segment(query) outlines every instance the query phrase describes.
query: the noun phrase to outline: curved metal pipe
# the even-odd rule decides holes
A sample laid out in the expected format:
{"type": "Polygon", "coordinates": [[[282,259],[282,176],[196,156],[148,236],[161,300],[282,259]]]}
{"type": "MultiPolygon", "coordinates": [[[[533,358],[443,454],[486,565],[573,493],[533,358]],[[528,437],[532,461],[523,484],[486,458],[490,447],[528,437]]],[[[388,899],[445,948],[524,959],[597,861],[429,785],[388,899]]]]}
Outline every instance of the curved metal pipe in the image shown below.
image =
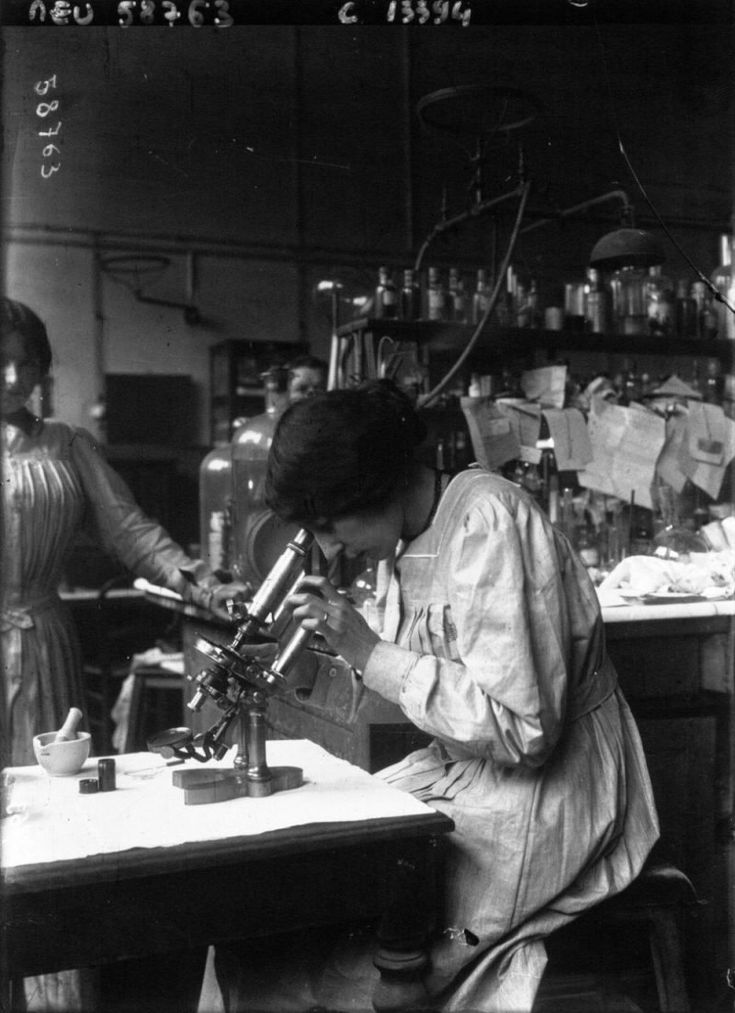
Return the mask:
{"type": "Polygon", "coordinates": [[[515,197],[521,196],[525,184],[521,184],[513,190],[503,195],[476,203],[467,210],[447,219],[443,219],[435,225],[420,247],[414,265],[415,273],[420,270],[425,252],[434,240],[443,233],[473,218],[479,217],[500,204],[515,197]]]}
{"type": "Polygon", "coordinates": [[[529,224],[520,230],[521,236],[537,228],[551,224],[580,212],[601,203],[616,199],[620,200],[623,206],[622,213],[623,219],[627,224],[633,225],[633,207],[625,191],[617,189],[582,202],[559,212],[556,216],[543,218],[529,224]]]}

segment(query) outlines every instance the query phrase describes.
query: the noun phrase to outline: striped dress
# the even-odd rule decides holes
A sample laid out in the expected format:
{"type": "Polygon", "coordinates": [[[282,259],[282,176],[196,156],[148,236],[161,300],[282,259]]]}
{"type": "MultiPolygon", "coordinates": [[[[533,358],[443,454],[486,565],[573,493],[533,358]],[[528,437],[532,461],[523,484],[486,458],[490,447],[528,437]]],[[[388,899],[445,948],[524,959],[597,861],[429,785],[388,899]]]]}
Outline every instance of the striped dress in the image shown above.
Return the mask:
{"type": "Polygon", "coordinates": [[[59,728],[71,705],[84,706],[79,651],[71,616],[57,592],[76,532],[89,522],[104,548],[135,574],[193,597],[195,592],[205,595],[205,587],[212,579],[201,563],[189,559],[160,526],[142,513],[122,479],[109,466],[89,433],[58,422],[35,420],[29,416],[29,430],[4,424],[0,427],[2,440],[2,566],[0,572],[0,646],[3,668],[4,739],[3,748],[7,764],[20,765],[36,762],[31,745],[34,734],[59,728]],[[201,587],[192,589],[181,570],[194,574],[201,587]]]}

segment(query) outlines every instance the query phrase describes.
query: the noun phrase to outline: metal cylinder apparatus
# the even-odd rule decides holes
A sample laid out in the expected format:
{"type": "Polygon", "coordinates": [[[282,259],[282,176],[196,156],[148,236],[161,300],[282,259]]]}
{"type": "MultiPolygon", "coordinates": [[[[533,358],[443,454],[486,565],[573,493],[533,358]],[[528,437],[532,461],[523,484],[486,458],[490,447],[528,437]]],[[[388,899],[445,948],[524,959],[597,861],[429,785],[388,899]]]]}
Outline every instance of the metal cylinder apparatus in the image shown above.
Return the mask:
{"type": "Polygon", "coordinates": [[[307,554],[313,542],[313,534],[301,528],[288,543],[253,598],[244,621],[239,626],[232,644],[233,649],[252,638],[262,634],[269,615],[273,614],[292,587],[304,565],[307,554]]]}

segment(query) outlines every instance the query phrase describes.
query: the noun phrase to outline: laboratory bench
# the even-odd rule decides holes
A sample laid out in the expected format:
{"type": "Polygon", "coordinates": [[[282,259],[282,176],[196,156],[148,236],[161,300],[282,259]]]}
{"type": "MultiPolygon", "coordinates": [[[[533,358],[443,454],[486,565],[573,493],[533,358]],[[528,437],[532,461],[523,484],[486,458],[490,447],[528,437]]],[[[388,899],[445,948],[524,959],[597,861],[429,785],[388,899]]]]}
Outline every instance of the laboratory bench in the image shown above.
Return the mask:
{"type": "MultiPolygon", "coordinates": [[[[175,777],[180,770],[228,772],[233,756],[203,765],[190,761],[172,768],[161,756],[132,752],[118,757],[115,790],[84,794],[78,784],[95,776],[96,760],[88,759],[78,775],[51,778],[37,765],[4,770],[1,867],[0,967],[3,986],[0,1007],[10,1009],[20,977],[79,967],[103,967],[154,956],[194,987],[188,994],[175,979],[169,982],[168,1001],[156,1008],[177,1013],[195,1011],[207,945],[231,940],[279,934],[313,926],[362,922],[376,925],[377,958],[389,969],[406,961],[421,962],[434,889],[438,838],[452,829],[452,821],[412,797],[307,741],[269,743],[269,764],[300,767],[304,784],[263,798],[240,797],[208,805],[187,804],[175,777]],[[424,897],[425,905],[405,906],[405,897],[424,897]]],[[[398,999],[402,981],[389,973],[379,986],[398,999]]]]}

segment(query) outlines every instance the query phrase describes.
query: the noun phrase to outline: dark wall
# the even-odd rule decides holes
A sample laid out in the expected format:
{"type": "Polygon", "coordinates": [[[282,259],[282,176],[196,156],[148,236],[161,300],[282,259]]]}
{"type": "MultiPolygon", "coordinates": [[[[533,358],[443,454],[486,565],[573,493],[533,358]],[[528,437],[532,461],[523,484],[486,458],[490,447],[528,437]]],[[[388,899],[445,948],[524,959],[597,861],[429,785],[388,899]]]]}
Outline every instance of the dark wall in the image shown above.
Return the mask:
{"type": "MultiPolygon", "coordinates": [[[[459,29],[262,25],[229,29],[7,28],[3,34],[3,188],[7,287],[42,310],[59,349],[56,394],[67,417],[107,373],[181,373],[193,377],[201,413],[208,403],[208,347],[226,338],[302,341],[324,356],[329,348],[329,304],[314,291],[319,279],[338,276],[345,284],[342,315],[350,311],[350,297],[371,292],[379,263],[408,267],[445,204],[448,215],[465,208],[469,196],[469,160],[502,110],[493,91],[479,109],[450,101],[441,108],[452,128],[464,123],[462,136],[424,128],[417,115],[417,102],[429,94],[470,84],[516,91],[534,115],[522,130],[500,132],[485,150],[484,195],[501,195],[515,183],[522,141],[525,171],[534,182],[528,221],[622,187],[635,203],[638,224],[652,226],[667,247],[667,273],[692,278],[692,271],[664,236],[619,150],[620,140],[654,207],[700,270],[710,273],[718,261],[718,234],[730,227],[733,206],[731,6],[723,0],[713,24],[594,24],[594,5],[568,7],[564,24],[496,24],[459,29]],[[98,255],[142,250],[165,252],[172,266],[144,282],[147,295],[183,303],[193,286],[201,319],[191,324],[177,309],[139,303],[128,286],[99,270],[98,255]],[[53,117],[40,117],[35,81],[58,77],[61,171],[43,180],[39,129],[53,117]]],[[[522,237],[514,260],[549,285],[580,276],[596,238],[618,224],[619,204],[614,201],[522,237]]],[[[428,259],[470,267],[491,262],[507,236],[509,217],[500,213],[494,222],[486,217],[432,246],[428,259]]],[[[209,428],[201,417],[199,429],[203,443],[209,428]]]]}
{"type": "MultiPolygon", "coordinates": [[[[409,257],[437,217],[444,187],[453,208],[464,202],[467,156],[449,135],[424,132],[415,113],[417,100],[436,90],[469,84],[509,87],[527,92],[537,116],[525,129],[503,135],[488,154],[487,176],[490,193],[516,171],[516,141],[521,140],[539,205],[565,207],[619,185],[630,190],[643,218],[650,216],[618,151],[618,132],[655,205],[681,229],[716,231],[728,224],[732,208],[730,102],[732,35],[724,25],[591,25],[580,8],[580,25],[491,26],[451,32],[365,27],[346,32],[327,27],[236,27],[229,32],[95,29],[44,30],[5,29],[5,168],[13,190],[5,224],[23,223],[162,236],[197,236],[287,255],[288,250],[371,263],[384,256],[409,257]],[[50,180],[40,179],[33,81],[58,73],[63,157],[62,171],[50,180]]],[[[537,245],[553,260],[561,244],[546,235],[537,245]]],[[[465,113],[460,102],[443,113],[457,124],[465,113]]],[[[475,116],[461,140],[473,149],[475,116]]],[[[586,246],[575,257],[584,265],[586,246]]],[[[494,114],[489,96],[486,122],[494,114]]]]}

